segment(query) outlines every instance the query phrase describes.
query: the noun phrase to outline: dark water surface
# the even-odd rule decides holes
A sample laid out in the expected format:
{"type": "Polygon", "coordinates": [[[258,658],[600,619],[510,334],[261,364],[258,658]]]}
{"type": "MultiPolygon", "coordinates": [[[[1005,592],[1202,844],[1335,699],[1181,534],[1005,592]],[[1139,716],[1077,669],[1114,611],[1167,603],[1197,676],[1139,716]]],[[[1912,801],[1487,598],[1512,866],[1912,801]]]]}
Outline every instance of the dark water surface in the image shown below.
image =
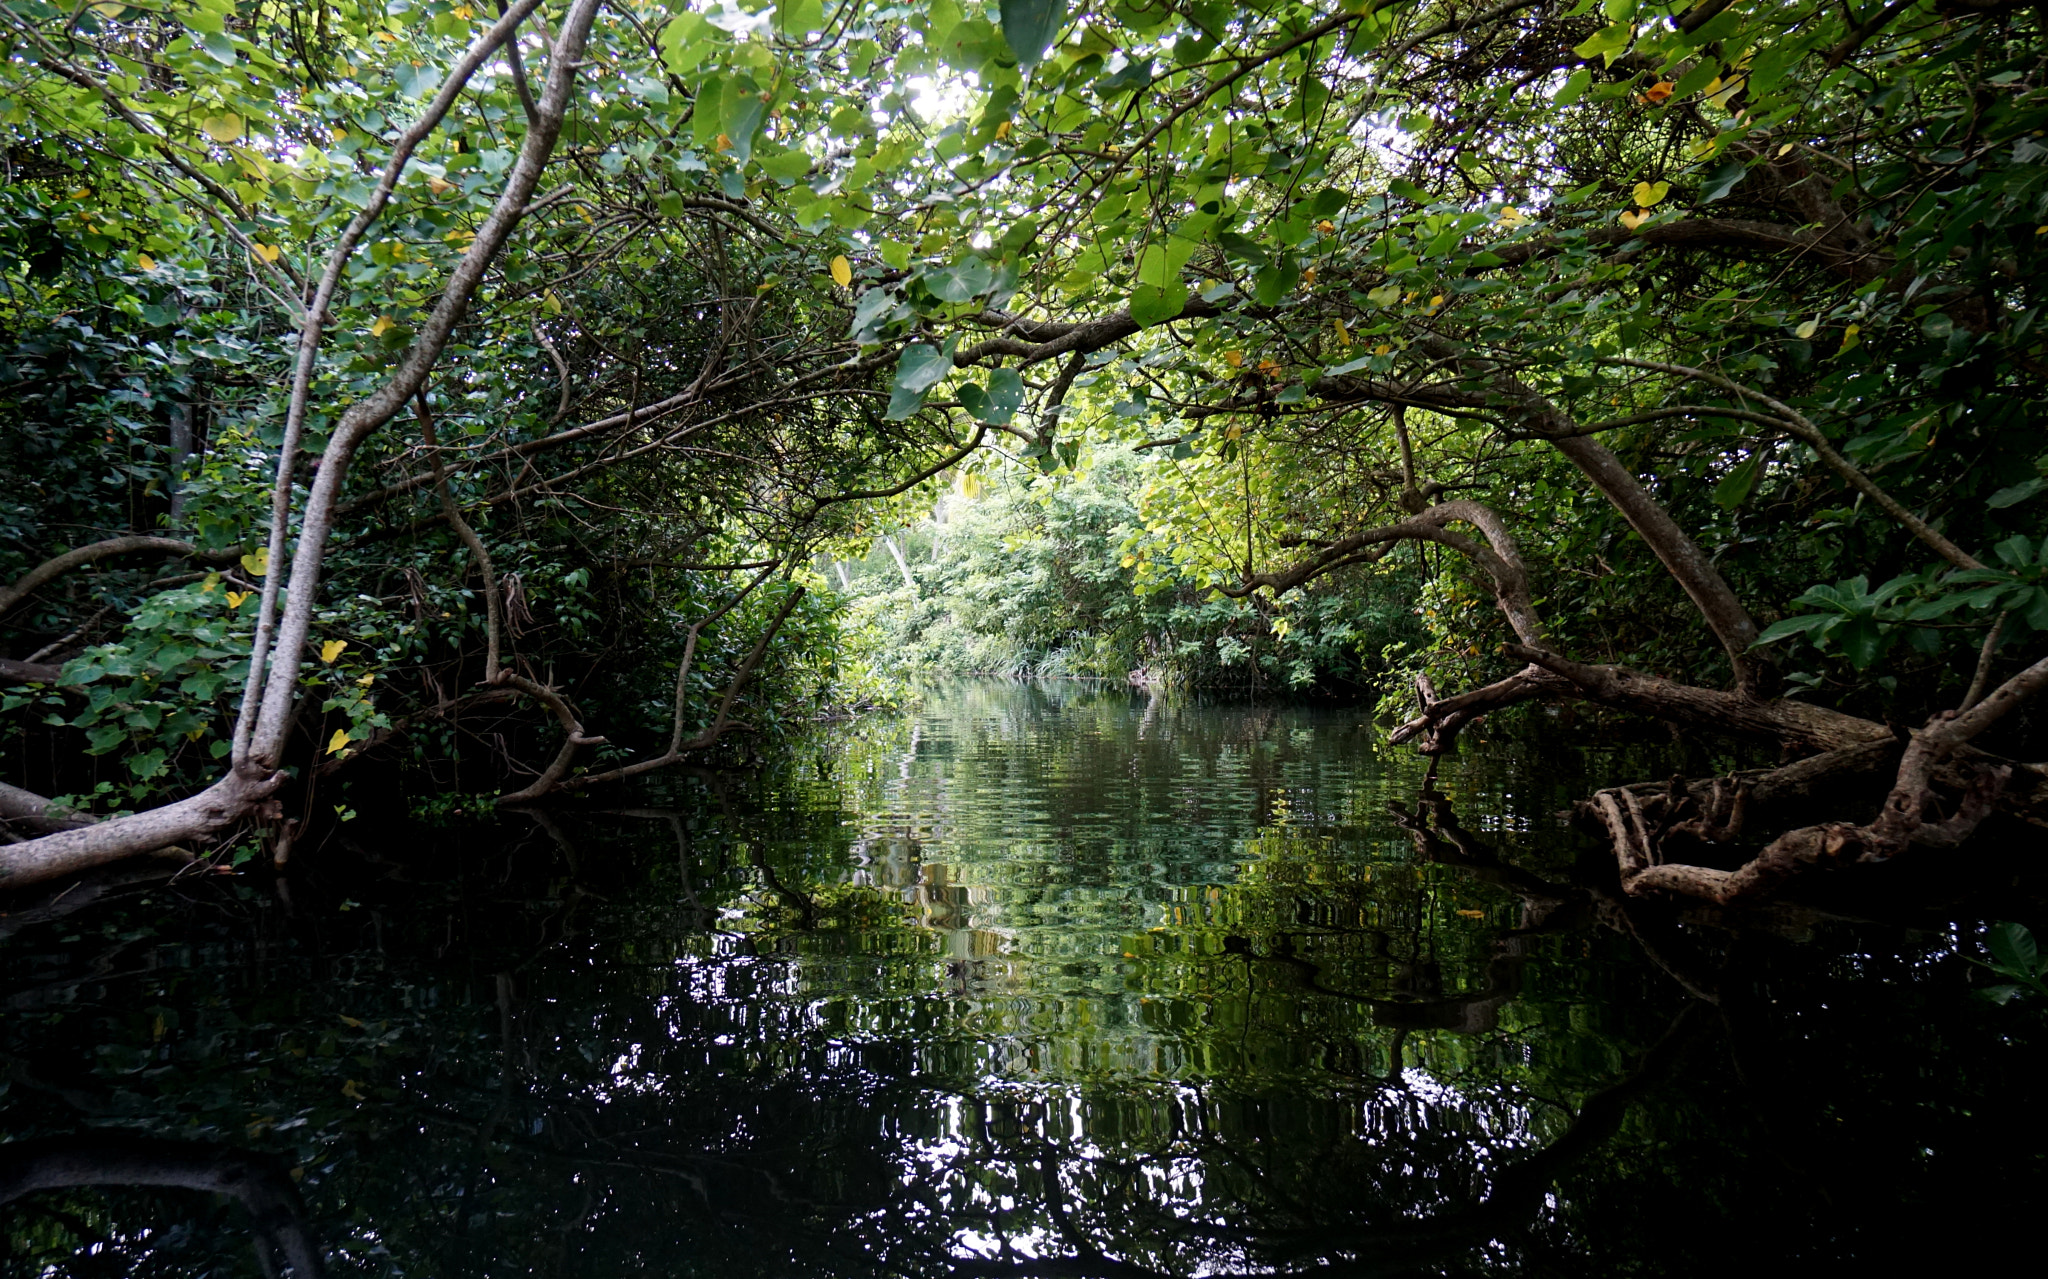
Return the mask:
{"type": "Polygon", "coordinates": [[[918,712],[826,731],[764,771],[669,778],[632,807],[408,825],[358,817],[276,888],[254,876],[122,889],[58,920],[0,919],[0,1199],[6,1275],[249,1275],[316,1254],[338,1275],[1013,1275],[1866,1273],[1875,1265],[1957,1267],[2028,1230],[2048,1178],[2048,1030],[2041,1007],[1975,999],[1979,926],[1926,915],[1788,909],[1736,923],[1620,904],[1606,853],[1555,816],[1595,786],[1674,767],[1573,743],[1471,743],[1424,794],[1423,760],[1387,748],[1362,711],[1188,704],[1118,689],[967,684],[936,689],[918,712]]]}

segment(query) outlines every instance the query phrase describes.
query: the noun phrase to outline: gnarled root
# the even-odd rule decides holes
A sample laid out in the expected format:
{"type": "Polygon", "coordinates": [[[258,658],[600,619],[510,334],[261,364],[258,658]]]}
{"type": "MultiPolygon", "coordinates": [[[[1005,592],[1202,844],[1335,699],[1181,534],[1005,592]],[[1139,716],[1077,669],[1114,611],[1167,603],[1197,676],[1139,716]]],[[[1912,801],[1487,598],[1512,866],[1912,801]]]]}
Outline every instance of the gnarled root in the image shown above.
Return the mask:
{"type": "MultiPolygon", "coordinates": [[[[1614,843],[1623,889],[1631,895],[1667,892],[1723,904],[1765,896],[1807,871],[1828,866],[1889,861],[1912,847],[1952,847],[1968,837],[1994,809],[2014,771],[2004,763],[1971,763],[1965,766],[1952,813],[1942,820],[1928,819],[1937,797],[1937,780],[1961,743],[1954,712],[1944,712],[1914,734],[1898,765],[1895,781],[1877,817],[1868,823],[1830,822],[1799,827],[1781,834],[1740,868],[1724,870],[1668,858],[1674,836],[1681,846],[1721,843],[1738,835],[1755,790],[1805,789],[1826,774],[1807,760],[1795,780],[1767,773],[1760,778],[1716,779],[1708,789],[1708,804],[1697,803],[1694,787],[1675,777],[1664,795],[1644,796],[1637,787],[1600,791],[1588,805],[1614,843]]],[[[1852,769],[1861,762],[1859,749],[1833,753],[1837,767],[1852,769]]]]}
{"type": "Polygon", "coordinates": [[[1570,690],[1568,682],[1533,663],[1506,679],[1439,700],[1426,676],[1417,675],[1416,683],[1420,705],[1419,715],[1390,731],[1389,744],[1399,745],[1421,736],[1417,749],[1421,754],[1438,755],[1453,751],[1458,733],[1466,726],[1491,711],[1524,701],[1570,690]]]}

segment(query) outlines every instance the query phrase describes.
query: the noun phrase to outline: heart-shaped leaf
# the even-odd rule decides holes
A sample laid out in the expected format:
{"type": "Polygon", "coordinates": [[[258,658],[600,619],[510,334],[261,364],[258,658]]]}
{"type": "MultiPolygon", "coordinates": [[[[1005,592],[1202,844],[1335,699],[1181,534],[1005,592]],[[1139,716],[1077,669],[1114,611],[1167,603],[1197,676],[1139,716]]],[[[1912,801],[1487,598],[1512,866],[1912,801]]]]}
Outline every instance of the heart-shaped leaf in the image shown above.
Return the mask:
{"type": "Polygon", "coordinates": [[[894,383],[896,387],[920,394],[928,390],[951,372],[953,366],[950,357],[936,348],[923,344],[912,344],[904,349],[900,356],[894,383]]]}
{"type": "Polygon", "coordinates": [[[1184,283],[1175,278],[1162,285],[1140,284],[1132,293],[1129,306],[1132,319],[1143,328],[1176,318],[1185,308],[1188,292],[1184,283]]]}
{"type": "Polygon", "coordinates": [[[1066,0],[1000,0],[999,11],[1001,28],[1005,39],[1019,63],[1028,68],[1041,63],[1047,50],[1055,41],[1066,16],[1066,0]]]}

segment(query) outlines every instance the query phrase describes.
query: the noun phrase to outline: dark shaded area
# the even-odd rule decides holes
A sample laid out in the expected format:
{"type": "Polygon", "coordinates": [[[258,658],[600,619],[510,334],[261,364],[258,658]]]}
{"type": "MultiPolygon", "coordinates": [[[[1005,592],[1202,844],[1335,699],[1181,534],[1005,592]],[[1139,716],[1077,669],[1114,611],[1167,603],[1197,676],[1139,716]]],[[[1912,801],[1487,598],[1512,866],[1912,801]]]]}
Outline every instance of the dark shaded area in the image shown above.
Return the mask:
{"type": "Polygon", "coordinates": [[[1127,694],[970,685],[934,697],[918,714],[836,730],[762,773],[681,776],[631,810],[580,809],[430,827],[365,816],[294,858],[291,877],[103,883],[89,909],[41,916],[0,943],[0,1183],[4,1275],[263,1274],[303,1230],[340,1275],[662,1275],[1719,1274],[1760,1261],[1822,1271],[1958,1263],[2004,1251],[2001,1225],[1958,1236],[1955,1223],[2024,1221],[2042,1179],[2048,1112],[2037,1103],[2048,1051],[2042,1008],[1976,999],[1978,928],[1867,899],[1746,914],[1672,913],[1618,897],[1609,856],[1554,817],[1612,754],[1502,742],[1436,764],[1378,751],[1356,712],[1184,704],[1127,694]]]}

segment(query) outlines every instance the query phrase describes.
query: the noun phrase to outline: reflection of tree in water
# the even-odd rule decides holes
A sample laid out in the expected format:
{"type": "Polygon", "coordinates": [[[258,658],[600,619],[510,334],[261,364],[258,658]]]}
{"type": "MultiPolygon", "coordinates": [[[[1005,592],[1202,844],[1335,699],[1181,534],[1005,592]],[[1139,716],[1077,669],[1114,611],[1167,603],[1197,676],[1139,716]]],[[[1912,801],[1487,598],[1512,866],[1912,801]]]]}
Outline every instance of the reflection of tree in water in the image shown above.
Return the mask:
{"type": "MultiPolygon", "coordinates": [[[[1966,970],[1946,936],[1869,932],[1852,971],[1832,952],[1621,908],[1601,879],[1510,863],[1432,788],[1372,830],[1373,856],[1346,858],[1369,815],[1303,780],[1300,760],[1186,721],[1161,730],[1197,759],[1153,764],[1170,783],[1119,791],[1091,773],[1128,744],[1059,746],[1037,791],[1015,779],[1008,793],[1085,844],[1122,817],[1093,816],[1119,795],[1184,814],[1178,779],[1198,768],[1237,769],[1242,793],[1199,795],[1197,807],[1270,811],[1230,878],[1106,880],[1129,865],[1201,870],[1215,860],[1189,836],[1057,861],[1028,845],[970,864],[956,850],[987,839],[999,813],[920,811],[902,791],[878,810],[802,801],[709,775],[639,811],[509,821],[502,838],[452,838],[402,857],[409,881],[323,882],[317,861],[298,868],[297,911],[230,885],[190,886],[183,911],[111,910],[14,939],[4,965],[14,1088],[0,1100],[0,1130],[17,1143],[98,1129],[264,1150],[302,1178],[311,1228],[341,1273],[1109,1275],[1620,1270],[1656,1253],[1680,1213],[1744,1219],[1747,1235],[1882,1238],[1893,1217],[1995,1204],[2048,1134],[2019,1105],[2043,1064],[2039,1020],[1962,1001],[1966,970]],[[1076,914],[1107,949],[1062,950],[1032,928],[1040,902],[1105,883],[1076,914]],[[2012,1145],[1958,1177],[1951,1161],[1988,1127],[2012,1145]],[[953,954],[954,936],[998,938],[1005,954],[953,954]]],[[[163,1274],[204,1246],[255,1274],[250,1217],[186,1191],[72,1187],[23,1195],[0,1212],[0,1230],[37,1274],[96,1275],[78,1241],[146,1236],[163,1274]]],[[[901,782],[905,740],[877,733],[878,791],[901,782]]],[[[958,734],[918,746],[992,769],[958,734]]],[[[1708,1273],[1719,1245],[1707,1238],[1687,1264],[1708,1273]]]]}

